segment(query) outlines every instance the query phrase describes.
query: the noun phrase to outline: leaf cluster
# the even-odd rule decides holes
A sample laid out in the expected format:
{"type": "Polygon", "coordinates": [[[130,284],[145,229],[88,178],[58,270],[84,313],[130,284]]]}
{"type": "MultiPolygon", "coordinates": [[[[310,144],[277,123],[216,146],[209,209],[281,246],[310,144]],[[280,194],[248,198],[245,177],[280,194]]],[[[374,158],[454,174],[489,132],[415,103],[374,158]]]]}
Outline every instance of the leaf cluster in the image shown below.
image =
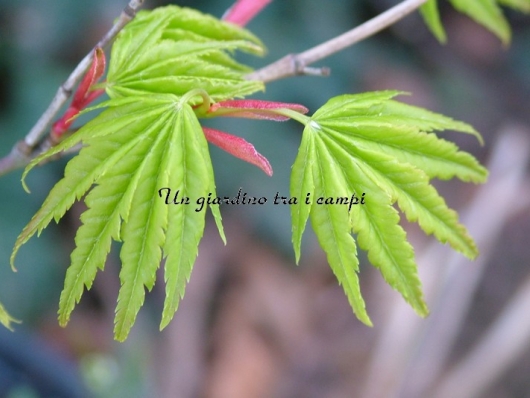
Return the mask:
{"type": "MultiPolygon", "coordinates": [[[[163,264],[166,295],[160,328],[165,327],[173,317],[190,276],[205,225],[205,211],[196,211],[195,206],[169,205],[158,195],[161,188],[170,187],[194,201],[201,197],[216,196],[213,170],[206,139],[198,118],[235,115],[281,120],[291,118],[305,125],[302,140],[291,174],[291,196],[300,199],[291,207],[293,242],[297,263],[300,257],[302,234],[309,219],[331,267],[360,320],[371,325],[360,290],[357,245],[368,253],[369,260],[421,316],[429,312],[422,296],[413,250],[399,221],[398,209],[425,231],[472,259],[478,254],[475,243],[430,182],[432,178],[446,179],[455,178],[476,183],[485,181],[488,173],[471,155],[461,151],[452,143],[438,137],[435,131],[454,130],[480,137],[472,127],[444,116],[393,100],[400,92],[388,91],[339,96],[331,99],[310,117],[303,115],[307,109],[301,105],[252,101],[225,101],[247,96],[263,88],[263,83],[244,79],[249,69],[235,60],[231,54],[236,50],[259,54],[264,50],[258,39],[245,30],[192,10],[170,6],[149,12],[144,11],[120,33],[112,49],[111,60],[106,82],[98,85],[105,89],[111,99],[96,107],[105,109],[78,131],[34,160],[25,171],[23,177],[36,165],[56,154],[82,144],[82,150],[66,166],[64,177],[52,189],[41,208],[18,237],[11,259],[12,265],[18,249],[53,220],[58,221],[76,200],[84,199],[87,209],[82,216],[59,304],[59,323],[65,325],[85,289],[90,289],[98,270],[103,270],[113,240],[121,242],[120,259],[122,263],[114,332],[117,339],[123,341],[127,336],[144,301],[146,291],[154,287],[158,267],[163,264]],[[318,198],[331,199],[330,204],[319,202],[318,198]],[[362,200],[353,204],[354,195],[362,200]]],[[[215,137],[229,146],[233,145],[253,150],[240,157],[247,160],[260,156],[251,145],[236,138],[215,132],[215,137]]],[[[223,240],[225,239],[218,205],[212,204],[210,208],[223,240]]],[[[5,318],[0,307],[0,321],[10,323],[5,318]]]]}

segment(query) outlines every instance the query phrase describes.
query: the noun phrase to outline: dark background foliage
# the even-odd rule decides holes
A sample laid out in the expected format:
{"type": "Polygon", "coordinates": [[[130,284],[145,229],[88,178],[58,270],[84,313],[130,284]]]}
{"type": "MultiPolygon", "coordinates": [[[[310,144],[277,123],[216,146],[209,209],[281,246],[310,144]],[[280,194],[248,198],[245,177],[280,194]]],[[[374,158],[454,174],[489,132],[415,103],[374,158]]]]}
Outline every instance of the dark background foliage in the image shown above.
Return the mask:
{"type": "MultiPolygon", "coordinates": [[[[157,329],[163,301],[163,283],[159,283],[149,296],[127,343],[119,344],[112,341],[112,320],[118,288],[119,259],[115,250],[90,293],[85,294],[68,327],[62,330],[55,321],[58,301],[83,203],[77,205],[58,226],[52,226],[22,249],[17,260],[18,273],[12,273],[7,263],[15,238],[41,204],[50,188],[62,175],[65,159],[32,171],[28,180],[31,196],[22,191],[19,170],[1,178],[0,197],[0,300],[21,323],[14,334],[0,330],[0,397],[68,396],[129,397],[352,397],[369,390],[370,363],[374,363],[378,338],[384,333],[394,303],[402,299],[385,287],[362,253],[362,286],[375,327],[371,330],[356,320],[310,230],[305,234],[301,266],[295,267],[290,238],[291,231],[288,206],[244,206],[222,209],[229,243],[224,248],[213,230],[208,226],[187,294],[172,324],[160,334],[157,329]]],[[[448,134],[463,149],[487,162],[499,137],[511,128],[530,133],[530,27],[528,16],[507,12],[515,33],[510,48],[504,48],[495,37],[441,1],[442,17],[448,33],[448,45],[438,45],[416,13],[384,32],[319,63],[333,69],[329,78],[303,77],[271,83],[259,98],[305,104],[312,112],[334,95],[380,89],[399,89],[413,94],[401,99],[473,124],[483,134],[486,144],[481,148],[472,137],[448,134]]],[[[0,0],[0,146],[3,156],[33,125],[71,70],[105,32],[127,1],[96,0],[89,2],[24,0],[15,2],[0,0]]],[[[343,0],[276,0],[248,26],[262,39],[270,51],[263,59],[241,58],[257,68],[290,53],[299,52],[343,32],[387,9],[397,2],[386,0],[361,1],[343,0]]],[[[435,382],[476,343],[486,328],[491,325],[528,273],[530,218],[522,209],[499,226],[483,257],[486,265],[467,315],[460,327],[445,370],[435,376],[435,382]]],[[[232,196],[240,189],[252,196],[272,198],[277,193],[288,195],[290,170],[302,135],[298,123],[228,120],[207,123],[250,140],[275,168],[273,177],[212,147],[218,194],[232,196]]],[[[524,344],[518,357],[487,390],[486,397],[527,396],[529,389],[530,353],[524,344]]],[[[470,204],[478,188],[454,181],[436,184],[452,208],[461,209],[470,204]]],[[[219,16],[230,5],[230,1],[174,1],[219,16]]],[[[423,237],[414,226],[406,225],[419,259],[432,239],[423,237]]],[[[492,215],[506,205],[502,191],[493,191],[487,207],[492,215]]],[[[388,391],[414,391],[414,377],[408,377],[401,389],[391,385],[388,391]]],[[[146,0],[146,7],[162,6],[169,2],[146,0]]],[[[469,225],[473,235],[488,223],[469,225]]],[[[449,259],[447,247],[440,254],[449,259]]]]}

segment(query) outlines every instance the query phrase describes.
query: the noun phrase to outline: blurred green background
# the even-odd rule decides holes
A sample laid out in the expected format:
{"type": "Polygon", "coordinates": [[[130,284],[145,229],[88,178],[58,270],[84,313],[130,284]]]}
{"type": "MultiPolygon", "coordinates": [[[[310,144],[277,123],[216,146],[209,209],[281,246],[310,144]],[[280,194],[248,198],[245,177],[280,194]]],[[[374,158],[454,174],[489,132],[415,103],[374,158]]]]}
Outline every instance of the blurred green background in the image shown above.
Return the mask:
{"type": "MultiPolygon", "coordinates": [[[[305,233],[301,266],[295,268],[288,206],[263,205],[223,209],[229,246],[223,247],[214,232],[207,230],[188,292],[171,326],[161,334],[157,331],[163,297],[163,283],[159,283],[148,297],[128,341],[121,345],[112,340],[112,320],[118,288],[119,261],[115,250],[109,257],[104,274],[100,273],[91,292],[85,294],[66,329],[57,326],[56,313],[64,276],[83,205],[78,203],[63,220],[23,247],[17,259],[18,273],[11,272],[9,258],[15,239],[61,175],[67,160],[63,159],[32,171],[27,179],[32,194],[25,193],[20,183],[21,170],[2,177],[0,188],[0,300],[13,316],[23,321],[14,333],[0,332],[0,397],[79,396],[110,397],[342,397],[363,396],[363,385],[374,357],[377,337],[383,334],[390,300],[402,300],[390,292],[380,293],[380,276],[368,267],[365,255],[361,253],[363,286],[376,326],[371,330],[358,323],[328,268],[311,231],[305,233]]],[[[417,13],[381,33],[316,65],[332,68],[329,78],[300,77],[272,83],[257,98],[305,104],[312,112],[334,95],[381,89],[399,89],[413,94],[401,99],[470,123],[483,134],[486,144],[482,148],[472,137],[447,133],[448,137],[486,163],[498,138],[508,126],[515,126],[526,135],[530,128],[530,17],[507,11],[514,33],[512,45],[505,49],[495,37],[441,1],[442,17],[448,33],[448,45],[440,46],[430,34],[417,13]]],[[[97,0],[86,2],[34,0],[0,1],[0,147],[4,156],[29,131],[69,73],[107,30],[126,4],[125,0],[97,0]]],[[[398,3],[390,0],[275,0],[248,26],[269,48],[263,59],[241,58],[257,69],[289,53],[300,52],[348,30],[398,3]]],[[[297,152],[302,132],[298,124],[224,119],[208,124],[246,138],[270,161],[274,170],[273,178],[215,148],[211,149],[219,196],[234,196],[240,188],[251,196],[273,198],[276,192],[288,194],[290,169],[297,152]]],[[[484,274],[476,289],[468,317],[462,323],[447,363],[448,369],[494,320],[528,273],[530,216],[522,211],[506,220],[498,239],[490,243],[484,274]]],[[[530,394],[530,350],[522,343],[520,356],[492,381],[482,397],[522,397],[530,394]]],[[[451,207],[461,209],[472,200],[477,188],[458,182],[435,183],[451,207]]],[[[175,3],[219,16],[232,4],[229,0],[146,1],[145,9],[175,3]]],[[[431,240],[419,236],[414,226],[407,226],[419,253],[431,240]]],[[[491,213],[503,205],[503,191],[491,196],[491,213]]],[[[416,396],[402,386],[380,396],[416,396]]]]}

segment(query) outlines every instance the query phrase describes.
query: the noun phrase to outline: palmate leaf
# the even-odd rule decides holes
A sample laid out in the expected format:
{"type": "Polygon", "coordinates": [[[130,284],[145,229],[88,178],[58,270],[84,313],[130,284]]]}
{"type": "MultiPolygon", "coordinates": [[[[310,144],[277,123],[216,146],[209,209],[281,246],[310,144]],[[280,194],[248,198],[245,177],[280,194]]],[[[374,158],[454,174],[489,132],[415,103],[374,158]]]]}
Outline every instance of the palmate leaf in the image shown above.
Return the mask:
{"type": "MultiPolygon", "coordinates": [[[[12,259],[22,244],[45,227],[54,217],[57,221],[73,203],[88,191],[85,201],[88,208],[81,216],[82,224],[75,235],[76,247],[72,254],[60,300],[59,320],[62,325],[66,324],[85,287],[90,289],[98,268],[103,269],[112,241],[124,241],[120,253],[122,264],[120,275],[121,287],[119,292],[115,323],[115,337],[122,341],[126,338],[144,301],[145,289],[152,290],[158,265],[165,257],[166,300],[161,326],[167,325],[177,307],[190,275],[204,227],[205,211],[198,212],[194,204],[199,197],[206,197],[210,193],[215,196],[215,185],[207,144],[201,127],[193,110],[187,102],[193,94],[181,98],[171,95],[154,95],[113,100],[106,102],[107,109],[56,148],[36,159],[30,167],[47,157],[81,142],[85,147],[67,166],[64,177],[52,190],[42,207],[33,218],[17,240],[12,259]],[[180,196],[190,198],[190,205],[167,204],[164,195],[158,194],[161,187],[179,191],[180,196]]],[[[218,206],[210,206],[222,235],[224,239],[218,206]]]]}
{"type": "MultiPolygon", "coordinates": [[[[177,308],[192,268],[204,227],[204,213],[192,205],[199,198],[215,194],[214,176],[205,137],[192,106],[204,102],[219,101],[247,95],[264,88],[261,82],[245,80],[244,75],[251,69],[233,60],[231,53],[237,50],[259,55],[264,51],[260,41],[246,30],[189,9],[169,6],[150,11],[141,11],[134,20],[121,31],[114,44],[106,82],[98,85],[105,88],[111,100],[92,108],[108,108],[74,134],[32,161],[23,174],[23,182],[28,171],[45,159],[82,143],[84,148],[67,165],[64,178],[56,184],[42,206],[17,239],[11,258],[12,267],[19,248],[35,234],[39,234],[54,218],[57,222],[73,204],[84,196],[88,208],[81,216],[82,224],[76,235],[76,243],[60,300],[59,321],[64,326],[85,288],[90,289],[98,269],[103,269],[113,240],[123,242],[120,254],[122,265],[114,334],[119,341],[125,339],[144,300],[145,288],[152,289],[158,265],[165,259],[166,298],[160,327],[168,324],[177,308]],[[168,205],[158,190],[165,187],[190,200],[190,205],[168,205]]],[[[223,240],[224,236],[218,205],[211,205],[211,209],[223,240]]]]}
{"type": "MultiPolygon", "coordinates": [[[[507,20],[504,16],[500,6],[506,6],[522,12],[530,12],[530,0],[449,0],[456,10],[467,15],[476,22],[480,24],[493,33],[506,45],[510,42],[511,34],[511,30],[507,20]]],[[[445,31],[441,22],[437,4],[437,0],[428,0],[421,8],[420,10],[425,22],[431,31],[440,42],[446,42],[446,37],[445,31]]]]}
{"type": "Polygon", "coordinates": [[[138,13],[137,17],[120,32],[112,48],[111,62],[105,87],[110,97],[151,93],[169,93],[177,95],[183,95],[190,90],[200,88],[206,90],[212,99],[216,101],[244,96],[263,89],[262,82],[246,80],[243,76],[251,70],[234,60],[229,53],[235,49],[259,55],[264,51],[260,41],[246,30],[191,9],[172,6],[167,6],[151,11],[143,11],[138,13]]]}
{"type": "Polygon", "coordinates": [[[331,267],[343,288],[358,318],[366,324],[370,323],[359,288],[356,244],[351,232],[356,234],[359,247],[367,251],[370,262],[379,269],[387,282],[401,294],[420,315],[426,315],[428,311],[423,299],[412,247],[406,240],[406,233],[399,225],[399,215],[394,206],[395,202],[410,222],[417,222],[427,234],[433,234],[442,243],[449,243],[452,248],[471,258],[478,254],[475,244],[453,210],[449,209],[430,182],[430,178],[459,178],[465,181],[484,182],[488,173],[471,155],[459,151],[455,145],[435,136],[431,131],[449,129],[477,135],[470,126],[422,109],[397,102],[392,99],[398,92],[387,91],[334,97],[316,112],[305,127],[300,150],[293,167],[291,178],[291,196],[301,198],[291,209],[293,232],[293,245],[298,262],[301,239],[308,217],[320,243],[326,253],[331,267]]]}

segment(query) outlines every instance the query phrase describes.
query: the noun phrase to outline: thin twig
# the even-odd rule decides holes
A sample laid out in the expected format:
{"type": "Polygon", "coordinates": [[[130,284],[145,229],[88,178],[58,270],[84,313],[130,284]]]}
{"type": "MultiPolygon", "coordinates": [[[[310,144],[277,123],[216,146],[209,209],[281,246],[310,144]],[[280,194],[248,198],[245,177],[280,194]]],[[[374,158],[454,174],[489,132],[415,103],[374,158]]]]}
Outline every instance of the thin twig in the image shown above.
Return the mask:
{"type": "MultiPolygon", "coordinates": [[[[24,140],[19,141],[13,148],[8,156],[0,159],[0,175],[24,166],[34,157],[36,148],[48,128],[59,111],[71,95],[75,86],[90,66],[94,51],[92,49],[82,60],[63,84],[59,88],[48,108],[41,116],[37,122],[27,135],[24,140]]],[[[135,17],[137,11],[143,4],[145,0],[131,0],[123,10],[118,19],[112,27],[94,47],[98,47],[105,48],[116,36],[123,28],[128,23],[135,17]]]]}
{"type": "MultiPolygon", "coordinates": [[[[398,21],[414,11],[424,4],[427,0],[406,0],[372,19],[345,33],[310,49],[298,54],[290,54],[269,65],[254,72],[245,77],[250,80],[259,80],[264,82],[268,82],[292,76],[298,75],[315,74],[315,68],[308,68],[308,65],[323,59],[348,47],[384,29],[398,21]]],[[[322,68],[319,74],[324,75],[330,74],[328,68],[322,68]]]]}

